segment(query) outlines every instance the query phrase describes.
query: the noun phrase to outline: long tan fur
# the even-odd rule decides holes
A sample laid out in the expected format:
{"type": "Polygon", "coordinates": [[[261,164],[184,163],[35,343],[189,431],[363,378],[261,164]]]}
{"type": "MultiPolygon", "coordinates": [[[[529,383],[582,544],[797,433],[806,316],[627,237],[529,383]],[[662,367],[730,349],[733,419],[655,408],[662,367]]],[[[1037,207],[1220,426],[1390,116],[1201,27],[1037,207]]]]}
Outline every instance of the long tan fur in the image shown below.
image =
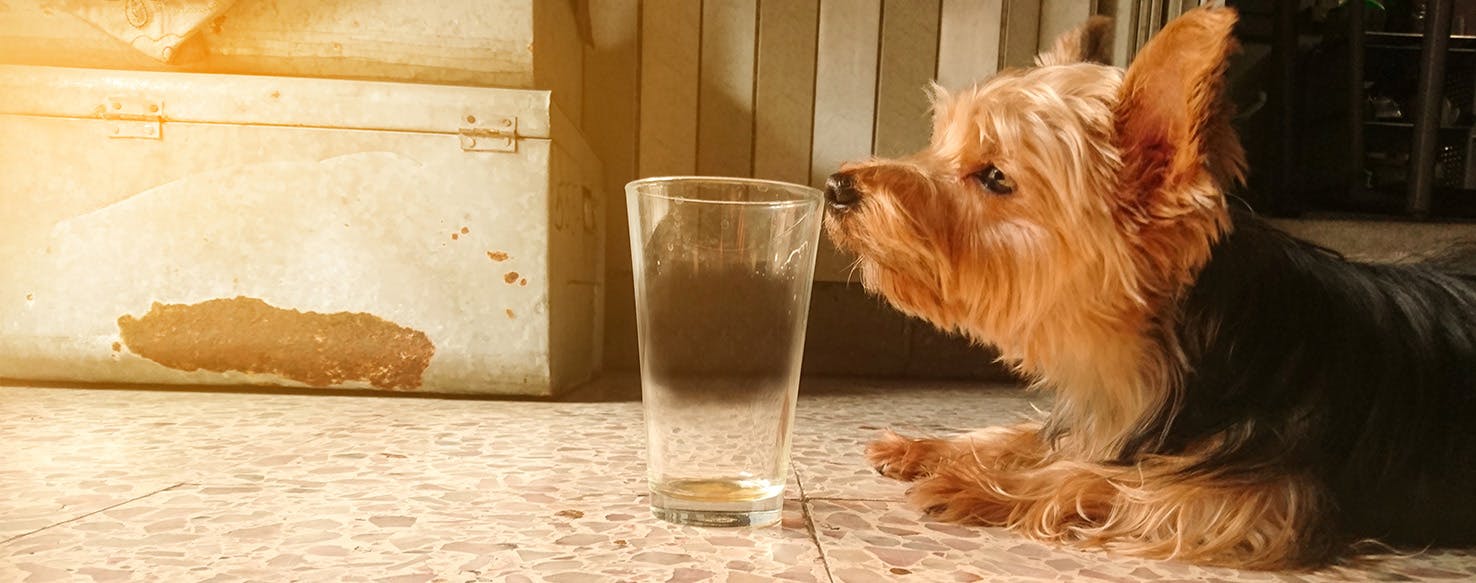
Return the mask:
{"type": "Polygon", "coordinates": [[[1184,479],[1184,471],[1195,462],[1194,456],[1150,458],[1130,467],[1081,461],[1049,451],[1039,437],[1039,424],[1028,423],[1009,427],[992,428],[953,439],[910,439],[891,433],[868,446],[868,459],[887,476],[907,481],[922,480],[909,494],[913,503],[941,519],[1010,528],[1036,539],[1154,558],[1183,560],[1204,564],[1264,569],[1315,566],[1323,549],[1306,549],[1298,536],[1321,527],[1313,523],[1323,499],[1311,477],[1271,475],[1263,479],[1224,479],[1210,475],[1184,479]]]}

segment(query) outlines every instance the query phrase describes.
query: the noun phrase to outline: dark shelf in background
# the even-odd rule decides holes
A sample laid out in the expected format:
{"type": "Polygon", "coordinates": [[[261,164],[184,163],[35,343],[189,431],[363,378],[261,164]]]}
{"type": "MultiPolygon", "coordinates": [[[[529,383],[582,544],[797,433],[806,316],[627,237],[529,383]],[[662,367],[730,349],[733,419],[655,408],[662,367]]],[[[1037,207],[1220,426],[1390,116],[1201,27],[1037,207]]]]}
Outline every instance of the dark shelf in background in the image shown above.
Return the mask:
{"type": "MultiPolygon", "coordinates": [[[[1412,3],[1399,4],[1404,13],[1375,12],[1362,1],[1339,2],[1341,7],[1320,13],[1289,0],[1231,0],[1232,5],[1255,5],[1273,12],[1256,27],[1240,26],[1236,34],[1244,43],[1255,43],[1260,52],[1267,115],[1245,126],[1256,131],[1257,181],[1248,188],[1249,193],[1270,192],[1260,206],[1270,214],[1362,220],[1469,223],[1476,219],[1476,105],[1476,36],[1456,22],[1455,0],[1427,0],[1423,19],[1408,12],[1412,3]],[[1373,112],[1386,112],[1391,104],[1403,115],[1397,118],[1375,119],[1373,112]],[[1384,32],[1372,28],[1419,32],[1384,32]]],[[[1471,16],[1461,17],[1470,26],[1471,16]]]]}
{"type": "MultiPolygon", "coordinates": [[[[1364,123],[1365,127],[1395,129],[1413,129],[1415,126],[1413,122],[1366,121],[1364,123]]],[[[1440,126],[1438,130],[1444,132],[1469,132],[1476,127],[1471,125],[1456,125],[1454,126],[1440,126]]]]}
{"type": "Polygon", "coordinates": [[[1345,221],[1374,222],[1375,221],[1411,223],[1464,224],[1476,224],[1476,217],[1443,217],[1421,220],[1411,217],[1400,212],[1367,212],[1351,211],[1319,210],[1302,213],[1296,218],[1306,220],[1345,221]]]}
{"type": "MultiPolygon", "coordinates": [[[[1366,48],[1373,49],[1421,51],[1424,37],[1422,33],[1383,32],[1377,31],[1369,31],[1364,34],[1366,48]]],[[[1447,52],[1457,52],[1476,53],[1476,36],[1464,35],[1451,35],[1447,52]]]]}

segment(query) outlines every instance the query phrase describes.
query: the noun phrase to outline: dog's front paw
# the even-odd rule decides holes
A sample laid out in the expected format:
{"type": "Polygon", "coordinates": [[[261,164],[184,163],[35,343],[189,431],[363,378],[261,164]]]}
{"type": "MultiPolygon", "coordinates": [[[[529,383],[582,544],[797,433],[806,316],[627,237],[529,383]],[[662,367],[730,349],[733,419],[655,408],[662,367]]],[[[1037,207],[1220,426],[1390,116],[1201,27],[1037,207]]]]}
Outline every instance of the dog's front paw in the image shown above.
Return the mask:
{"type": "Polygon", "coordinates": [[[878,473],[889,478],[905,481],[913,481],[928,476],[933,472],[942,456],[942,450],[946,445],[946,441],[938,439],[920,439],[908,438],[887,430],[880,438],[871,442],[866,449],[867,460],[878,473]]]}
{"type": "Polygon", "coordinates": [[[1008,524],[1014,503],[994,492],[982,489],[976,483],[972,483],[949,471],[944,471],[922,479],[907,491],[907,498],[910,504],[933,518],[944,521],[969,523],[990,526],[1004,526],[1008,524]]]}

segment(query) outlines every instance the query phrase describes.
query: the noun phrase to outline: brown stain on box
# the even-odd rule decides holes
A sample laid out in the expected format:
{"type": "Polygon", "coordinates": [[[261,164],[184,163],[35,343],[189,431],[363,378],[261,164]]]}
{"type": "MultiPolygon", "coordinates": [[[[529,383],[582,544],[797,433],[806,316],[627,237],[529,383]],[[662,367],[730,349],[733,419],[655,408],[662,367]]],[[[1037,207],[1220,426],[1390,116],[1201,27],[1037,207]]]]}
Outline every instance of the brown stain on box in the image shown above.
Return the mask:
{"type": "Polygon", "coordinates": [[[503,277],[505,284],[511,285],[517,282],[519,278],[519,274],[516,272],[507,272],[503,277]]]}
{"type": "Polygon", "coordinates": [[[131,352],[167,367],[187,371],[238,372],[261,374],[273,374],[316,387],[328,387],[348,381],[364,381],[379,389],[412,390],[421,387],[423,374],[435,353],[434,345],[423,332],[395,324],[368,313],[340,312],[326,314],[276,308],[257,298],[239,297],[186,305],[154,303],[150,311],[139,319],[127,314],[117,319],[123,342],[131,352]]]}
{"type": "Polygon", "coordinates": [[[510,259],[510,255],[508,253],[500,251],[488,251],[487,255],[493,262],[504,262],[510,259]]]}

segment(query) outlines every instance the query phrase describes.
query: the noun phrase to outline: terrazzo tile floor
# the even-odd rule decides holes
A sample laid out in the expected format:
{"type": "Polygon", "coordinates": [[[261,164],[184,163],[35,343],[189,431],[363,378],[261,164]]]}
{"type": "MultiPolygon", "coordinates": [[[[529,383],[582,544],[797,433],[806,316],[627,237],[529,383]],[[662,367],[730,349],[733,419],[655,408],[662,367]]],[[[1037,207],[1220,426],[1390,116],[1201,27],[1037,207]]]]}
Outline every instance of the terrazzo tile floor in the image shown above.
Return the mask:
{"type": "Polygon", "coordinates": [[[861,459],[862,444],[884,426],[936,434],[1011,421],[1031,412],[1034,397],[1008,386],[822,381],[804,383],[798,411],[791,480],[782,524],[764,528],[706,529],[669,525],[651,518],[644,499],[642,421],[634,380],[616,378],[556,402],[425,399],[358,396],[0,387],[0,581],[321,581],[462,582],[707,581],[1187,581],[1476,580],[1476,552],[1440,551],[1383,560],[1362,569],[1305,574],[1246,572],[1067,551],[1026,541],[1005,531],[940,523],[922,517],[902,502],[904,487],[875,475],[861,459]]]}

